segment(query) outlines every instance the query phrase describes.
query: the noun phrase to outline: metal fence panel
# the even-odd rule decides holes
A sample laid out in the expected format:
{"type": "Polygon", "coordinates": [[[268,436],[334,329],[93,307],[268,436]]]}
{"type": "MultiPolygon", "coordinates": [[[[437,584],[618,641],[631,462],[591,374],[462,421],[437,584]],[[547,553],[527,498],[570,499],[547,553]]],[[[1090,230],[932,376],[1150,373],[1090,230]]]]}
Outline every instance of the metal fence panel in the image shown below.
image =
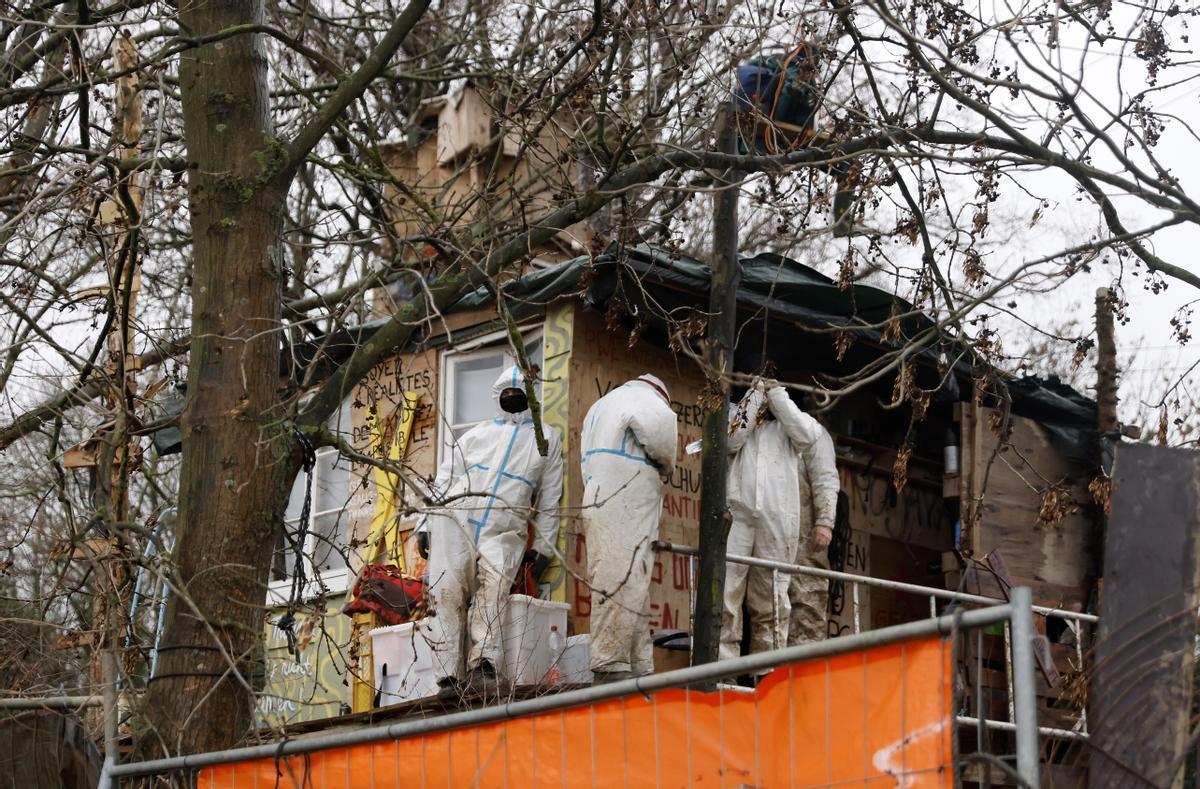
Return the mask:
{"type": "Polygon", "coordinates": [[[395,740],[210,767],[200,772],[198,785],[203,789],[258,787],[309,787],[313,789],[482,786],[816,787],[852,783],[928,787],[953,785],[953,671],[951,639],[935,636],[781,666],[768,674],[754,691],[728,689],[706,692],[685,688],[667,689],[508,720],[395,740]]]}

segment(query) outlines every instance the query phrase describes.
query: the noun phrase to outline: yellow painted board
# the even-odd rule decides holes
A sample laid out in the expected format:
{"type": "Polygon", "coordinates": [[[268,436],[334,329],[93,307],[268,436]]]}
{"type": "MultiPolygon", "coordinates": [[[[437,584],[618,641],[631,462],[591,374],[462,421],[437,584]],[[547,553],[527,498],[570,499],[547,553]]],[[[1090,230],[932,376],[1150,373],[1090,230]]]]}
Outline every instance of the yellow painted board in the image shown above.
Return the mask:
{"type": "MultiPolygon", "coordinates": [[[[374,512],[369,530],[365,560],[367,564],[376,563],[383,557],[405,571],[405,561],[400,539],[395,503],[396,490],[400,482],[396,475],[375,466],[372,473],[375,484],[374,512]]],[[[367,417],[370,428],[372,456],[398,464],[402,462],[407,452],[419,398],[416,392],[404,391],[402,402],[396,413],[393,430],[389,431],[387,422],[372,414],[367,417]]],[[[351,703],[353,713],[372,709],[375,692],[373,685],[373,664],[369,631],[379,626],[378,617],[373,614],[354,615],[351,637],[357,648],[357,665],[351,676],[351,703]]]]}
{"type": "Polygon", "coordinates": [[[379,626],[378,617],[372,613],[354,615],[352,621],[352,641],[358,645],[357,657],[357,668],[351,677],[352,685],[351,705],[353,713],[367,711],[372,708],[375,691],[373,684],[373,661],[369,631],[379,626]]]}
{"type": "MultiPolygon", "coordinates": [[[[569,457],[569,447],[572,437],[570,426],[570,388],[569,373],[574,334],[574,303],[565,301],[549,307],[543,329],[542,414],[543,424],[549,428],[557,430],[561,438],[563,458],[569,457]]],[[[567,574],[562,557],[566,557],[570,485],[567,480],[575,471],[568,462],[564,468],[564,479],[559,533],[556,548],[557,554],[543,576],[543,581],[549,584],[551,600],[562,602],[567,600],[567,574]]]]}
{"type": "MultiPolygon", "coordinates": [[[[397,476],[376,466],[373,470],[373,477],[376,485],[374,513],[369,531],[366,558],[367,564],[377,562],[382,548],[389,560],[402,570],[406,570],[403,551],[399,549],[399,532],[394,501],[396,489],[400,483],[397,476]]],[[[367,416],[371,431],[371,456],[398,464],[404,459],[409,443],[419,398],[416,392],[404,391],[402,404],[397,411],[394,430],[388,434],[386,421],[374,415],[367,416]]]]}

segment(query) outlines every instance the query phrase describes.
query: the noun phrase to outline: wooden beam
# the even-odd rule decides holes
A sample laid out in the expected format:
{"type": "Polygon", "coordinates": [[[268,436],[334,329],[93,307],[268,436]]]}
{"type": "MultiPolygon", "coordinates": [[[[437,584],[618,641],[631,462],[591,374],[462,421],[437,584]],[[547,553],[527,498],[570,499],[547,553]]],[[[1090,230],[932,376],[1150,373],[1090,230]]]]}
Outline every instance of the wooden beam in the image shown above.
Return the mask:
{"type": "MultiPolygon", "coordinates": [[[[730,170],[720,176],[723,188],[716,189],[714,201],[713,248],[710,265],[709,321],[705,339],[704,356],[706,388],[701,396],[705,409],[701,471],[702,480],[699,531],[700,554],[695,605],[692,662],[697,665],[717,660],[722,618],[726,546],[730,520],[726,497],[728,418],[728,382],[723,377],[732,367],[736,327],[736,294],[741,279],[738,253],[738,172],[730,170]]],[[[720,111],[717,129],[718,148],[723,152],[734,153],[738,143],[731,104],[720,111]]]]}

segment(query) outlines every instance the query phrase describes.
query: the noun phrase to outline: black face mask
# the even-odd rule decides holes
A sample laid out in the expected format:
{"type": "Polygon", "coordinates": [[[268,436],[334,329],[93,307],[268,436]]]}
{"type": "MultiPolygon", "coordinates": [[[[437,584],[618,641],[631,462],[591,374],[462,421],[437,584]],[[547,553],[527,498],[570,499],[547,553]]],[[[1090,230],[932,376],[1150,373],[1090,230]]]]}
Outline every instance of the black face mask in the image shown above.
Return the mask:
{"type": "Polygon", "coordinates": [[[528,406],[528,400],[525,393],[516,389],[506,389],[501,394],[499,398],[499,404],[501,409],[507,413],[516,414],[527,410],[528,406]]]}

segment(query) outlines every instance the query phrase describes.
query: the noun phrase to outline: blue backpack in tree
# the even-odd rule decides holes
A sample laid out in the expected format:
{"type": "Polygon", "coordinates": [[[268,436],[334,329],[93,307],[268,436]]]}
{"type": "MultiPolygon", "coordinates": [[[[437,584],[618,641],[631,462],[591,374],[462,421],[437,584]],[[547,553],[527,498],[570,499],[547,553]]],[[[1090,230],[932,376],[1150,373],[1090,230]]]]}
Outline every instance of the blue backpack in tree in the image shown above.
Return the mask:
{"type": "Polygon", "coordinates": [[[818,99],[811,83],[815,72],[815,62],[808,46],[802,44],[784,55],[760,56],[738,66],[734,100],[739,111],[757,113],[770,122],[756,146],[761,152],[774,153],[779,147],[770,126],[776,125],[785,138],[800,137],[806,140],[812,134],[818,99]]]}

